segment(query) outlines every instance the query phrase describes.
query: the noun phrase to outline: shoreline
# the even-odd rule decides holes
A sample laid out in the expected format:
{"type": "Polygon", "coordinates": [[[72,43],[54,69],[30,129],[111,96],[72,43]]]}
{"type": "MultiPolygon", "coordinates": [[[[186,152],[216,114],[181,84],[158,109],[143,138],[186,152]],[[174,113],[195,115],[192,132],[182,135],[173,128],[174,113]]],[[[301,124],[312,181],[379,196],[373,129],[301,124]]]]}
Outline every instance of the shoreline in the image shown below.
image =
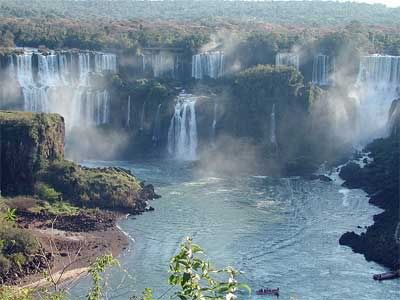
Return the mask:
{"type": "Polygon", "coordinates": [[[396,272],[400,271],[400,240],[397,240],[400,213],[398,159],[399,151],[397,136],[391,136],[387,138],[378,139],[369,144],[366,148],[372,159],[369,163],[362,167],[354,163],[350,163],[343,167],[340,172],[340,176],[344,181],[343,186],[350,189],[360,189],[367,193],[368,202],[372,205],[383,210],[383,211],[373,216],[373,223],[367,227],[365,232],[358,234],[353,231],[349,231],[343,234],[338,241],[340,245],[349,246],[354,252],[362,254],[367,261],[373,261],[383,266],[391,271],[396,272]]]}
{"type": "Polygon", "coordinates": [[[111,254],[117,258],[129,247],[129,238],[119,227],[116,222],[126,217],[126,214],[113,213],[115,216],[115,223],[107,229],[100,229],[83,232],[72,231],[49,228],[42,229],[37,223],[29,224],[26,230],[33,234],[41,245],[43,253],[51,253],[52,258],[51,267],[39,271],[33,274],[27,275],[20,279],[15,285],[19,288],[39,288],[57,285],[58,286],[72,284],[87,275],[90,264],[94,262],[97,257],[107,254],[111,254]],[[50,281],[44,278],[43,271],[49,271],[50,275],[50,281]]]}

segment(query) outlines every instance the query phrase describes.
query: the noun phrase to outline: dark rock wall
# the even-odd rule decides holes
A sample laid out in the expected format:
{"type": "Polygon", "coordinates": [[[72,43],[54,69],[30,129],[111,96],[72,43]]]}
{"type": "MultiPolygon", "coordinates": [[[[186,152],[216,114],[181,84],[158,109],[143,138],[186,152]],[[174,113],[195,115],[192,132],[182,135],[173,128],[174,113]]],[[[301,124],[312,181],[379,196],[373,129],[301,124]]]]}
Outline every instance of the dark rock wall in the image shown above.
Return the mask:
{"type": "MultiPolygon", "coordinates": [[[[400,143],[399,132],[394,129],[389,137],[378,139],[369,144],[366,149],[374,160],[364,168],[360,168],[357,164],[349,164],[341,170],[340,176],[345,180],[345,186],[352,188],[361,188],[369,194],[370,199],[370,203],[384,209],[384,212],[374,216],[374,224],[368,227],[366,232],[359,235],[353,232],[348,232],[343,235],[340,240],[340,244],[352,247],[353,251],[364,254],[367,260],[372,260],[392,269],[400,269],[400,246],[396,238],[395,234],[400,222],[400,143]]],[[[393,118],[392,128],[400,128],[400,118],[393,118]]],[[[395,106],[398,105],[398,101],[393,101],[392,112],[395,106]]]]}
{"type": "Polygon", "coordinates": [[[17,112],[0,112],[0,140],[1,170],[0,174],[1,190],[2,195],[32,194],[37,173],[44,166],[50,162],[57,160],[62,159],[64,155],[64,121],[62,117],[54,114],[37,114],[17,112]]]}

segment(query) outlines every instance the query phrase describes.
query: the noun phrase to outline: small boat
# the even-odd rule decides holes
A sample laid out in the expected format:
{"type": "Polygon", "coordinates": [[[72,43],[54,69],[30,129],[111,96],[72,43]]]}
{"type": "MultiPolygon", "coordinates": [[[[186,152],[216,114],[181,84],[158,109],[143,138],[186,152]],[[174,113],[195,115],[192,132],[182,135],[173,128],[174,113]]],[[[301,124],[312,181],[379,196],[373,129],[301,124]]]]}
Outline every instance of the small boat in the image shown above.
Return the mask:
{"type": "Polygon", "coordinates": [[[390,272],[379,274],[377,274],[373,275],[373,279],[379,281],[394,279],[399,278],[400,276],[400,270],[396,271],[392,271],[390,272]]]}
{"type": "Polygon", "coordinates": [[[268,295],[279,296],[279,288],[274,289],[270,289],[266,288],[268,289],[260,289],[256,291],[256,295],[268,295]]]}

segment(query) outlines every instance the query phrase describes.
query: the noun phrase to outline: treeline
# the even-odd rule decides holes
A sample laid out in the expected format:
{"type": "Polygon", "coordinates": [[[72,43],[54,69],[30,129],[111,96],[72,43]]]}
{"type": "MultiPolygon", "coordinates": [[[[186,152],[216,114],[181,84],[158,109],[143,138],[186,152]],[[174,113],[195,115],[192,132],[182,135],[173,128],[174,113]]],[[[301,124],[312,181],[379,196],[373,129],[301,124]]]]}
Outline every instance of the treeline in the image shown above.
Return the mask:
{"type": "Polygon", "coordinates": [[[14,45],[25,47],[36,47],[40,45],[44,45],[51,49],[68,48],[88,49],[92,50],[113,49],[137,49],[141,47],[176,47],[188,49],[196,48],[207,41],[209,30],[200,28],[196,29],[184,26],[175,27],[162,24],[146,24],[138,22],[128,21],[122,22],[102,20],[81,21],[68,19],[24,19],[8,18],[0,20],[0,47],[6,47],[14,45]]]}
{"type": "Polygon", "coordinates": [[[0,48],[17,46],[26,47],[36,47],[44,45],[51,49],[72,48],[96,50],[108,50],[127,51],[132,54],[144,48],[169,48],[190,55],[211,41],[213,46],[233,55],[240,55],[241,60],[246,60],[246,65],[275,63],[271,60],[278,51],[288,51],[306,48],[334,56],[342,52],[349,56],[356,55],[360,53],[384,53],[394,55],[400,55],[400,32],[389,31],[384,28],[372,27],[357,21],[353,21],[333,30],[319,30],[312,28],[307,29],[248,24],[244,26],[226,24],[216,27],[211,24],[198,25],[185,23],[132,21],[115,21],[103,19],[87,20],[59,19],[34,19],[2,18],[0,22],[0,48]]]}
{"type": "Polygon", "coordinates": [[[205,22],[214,21],[265,22],[277,24],[285,24],[309,26],[321,25],[326,26],[335,26],[355,20],[368,24],[398,27],[400,23],[400,9],[389,8],[383,5],[372,5],[356,3],[340,3],[333,1],[236,1],[210,0],[192,1],[188,0],[166,1],[94,0],[79,1],[67,0],[0,0],[0,17],[37,18],[52,18],[91,19],[102,18],[122,20],[134,19],[192,21],[205,22]]]}

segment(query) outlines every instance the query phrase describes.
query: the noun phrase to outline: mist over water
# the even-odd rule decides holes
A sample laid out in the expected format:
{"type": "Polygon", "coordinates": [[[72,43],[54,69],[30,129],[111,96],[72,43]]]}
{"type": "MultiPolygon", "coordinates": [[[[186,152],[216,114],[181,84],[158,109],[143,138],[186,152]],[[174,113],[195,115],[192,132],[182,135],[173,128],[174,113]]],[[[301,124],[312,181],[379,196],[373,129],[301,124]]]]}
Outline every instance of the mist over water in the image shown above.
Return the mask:
{"type": "MultiPolygon", "coordinates": [[[[193,236],[194,240],[206,249],[209,259],[218,267],[232,265],[246,273],[239,280],[249,283],[253,290],[263,287],[281,287],[281,299],[331,299],[335,300],[350,299],[368,299],[373,300],[398,299],[398,282],[392,281],[379,283],[372,280],[372,274],[384,272],[384,268],[374,263],[366,261],[362,255],[354,254],[351,249],[338,244],[339,237],[347,230],[361,231],[357,227],[372,224],[372,216],[381,210],[368,204],[365,193],[359,190],[348,190],[335,183],[325,183],[317,181],[305,181],[300,178],[272,178],[264,176],[237,175],[233,176],[206,175],[198,177],[191,164],[181,164],[170,161],[149,161],[144,162],[86,162],[90,166],[103,166],[114,165],[130,169],[139,177],[155,184],[163,197],[151,203],[156,211],[124,220],[119,225],[132,238],[129,250],[120,257],[122,266],[132,277],[128,278],[123,272],[115,269],[109,274],[110,284],[107,288],[108,299],[127,299],[133,288],[138,296],[145,287],[154,288],[157,297],[167,290],[168,266],[170,257],[174,255],[185,236],[193,236]]],[[[84,291],[88,286],[88,280],[83,280],[73,291],[73,295],[84,295],[84,291]]]]}
{"type": "Polygon", "coordinates": [[[363,145],[375,138],[385,136],[388,132],[388,124],[389,112],[392,101],[400,97],[400,57],[396,56],[375,55],[361,57],[359,73],[355,89],[353,90],[352,95],[357,99],[358,119],[356,133],[358,139],[356,142],[363,145]]]}
{"type": "Polygon", "coordinates": [[[110,123],[110,107],[111,101],[109,93],[105,87],[97,87],[90,75],[95,74],[100,75],[117,72],[117,64],[116,55],[97,52],[56,52],[42,53],[34,49],[23,49],[21,54],[10,55],[9,73],[11,78],[15,77],[22,90],[23,98],[23,107],[24,111],[41,112],[55,112],[61,114],[66,120],[67,129],[74,127],[87,127],[110,123]]]}

